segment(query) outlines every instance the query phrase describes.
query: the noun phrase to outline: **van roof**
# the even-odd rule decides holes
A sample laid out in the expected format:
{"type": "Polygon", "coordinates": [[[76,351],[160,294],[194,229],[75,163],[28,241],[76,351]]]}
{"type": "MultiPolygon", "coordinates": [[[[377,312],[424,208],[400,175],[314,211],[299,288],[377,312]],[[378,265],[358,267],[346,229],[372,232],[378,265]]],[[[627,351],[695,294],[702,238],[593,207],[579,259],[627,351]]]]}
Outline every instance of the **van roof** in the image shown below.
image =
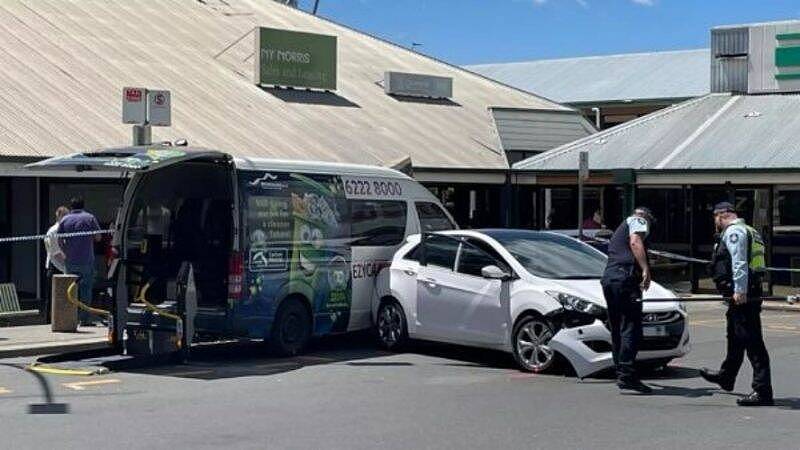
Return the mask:
{"type": "Polygon", "coordinates": [[[243,170],[265,170],[288,171],[305,171],[314,173],[341,174],[355,176],[365,176],[400,179],[412,179],[400,171],[384,167],[353,164],[313,161],[293,160],[258,158],[236,157],[234,160],[236,167],[243,170]]]}
{"type": "Polygon", "coordinates": [[[241,170],[296,171],[327,174],[340,174],[354,176],[367,176],[411,180],[411,178],[400,171],[385,167],[354,164],[301,160],[274,159],[268,158],[233,157],[227,152],[220,150],[196,146],[170,146],[156,143],[151,145],[141,146],[130,146],[106,148],[86,153],[84,155],[97,156],[105,155],[123,158],[127,156],[146,153],[152,150],[172,150],[188,154],[199,153],[208,156],[216,154],[231,156],[236,167],[241,170]]]}

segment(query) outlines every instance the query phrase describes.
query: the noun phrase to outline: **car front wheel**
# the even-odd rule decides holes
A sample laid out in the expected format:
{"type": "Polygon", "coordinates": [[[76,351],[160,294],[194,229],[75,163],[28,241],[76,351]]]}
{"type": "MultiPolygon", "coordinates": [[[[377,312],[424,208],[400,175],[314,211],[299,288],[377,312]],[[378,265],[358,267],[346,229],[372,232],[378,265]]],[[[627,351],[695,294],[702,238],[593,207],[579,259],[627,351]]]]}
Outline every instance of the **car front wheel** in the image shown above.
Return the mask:
{"type": "Polygon", "coordinates": [[[408,332],[406,318],[403,310],[399,303],[395,301],[389,301],[382,304],[378,311],[376,331],[378,341],[381,347],[387,350],[396,351],[401,349],[408,342],[408,332]]]}
{"type": "Polygon", "coordinates": [[[513,354],[517,363],[522,370],[530,372],[539,373],[546,371],[552,367],[556,358],[555,351],[548,345],[554,334],[552,326],[542,318],[530,316],[520,320],[514,329],[513,338],[513,354]]]}

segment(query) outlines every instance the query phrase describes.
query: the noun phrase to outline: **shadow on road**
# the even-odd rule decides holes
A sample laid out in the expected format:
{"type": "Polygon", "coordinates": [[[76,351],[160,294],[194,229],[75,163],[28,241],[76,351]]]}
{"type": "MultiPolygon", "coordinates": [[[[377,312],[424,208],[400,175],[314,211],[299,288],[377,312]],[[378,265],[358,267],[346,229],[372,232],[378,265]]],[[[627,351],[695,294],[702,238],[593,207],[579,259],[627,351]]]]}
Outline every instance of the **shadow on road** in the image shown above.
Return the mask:
{"type": "Polygon", "coordinates": [[[376,348],[372,336],[366,333],[354,333],[345,335],[326,337],[312,342],[306,353],[295,357],[279,358],[270,356],[263,342],[240,342],[205,345],[193,347],[190,360],[183,364],[165,362],[139,365],[124,363],[112,364],[109,368],[116,372],[122,372],[207,380],[282,374],[311,366],[338,363],[348,361],[352,366],[405,365],[413,365],[407,362],[357,362],[363,360],[391,354],[376,348]]]}
{"type": "Polygon", "coordinates": [[[775,406],[781,409],[790,410],[800,410],[800,398],[792,397],[794,398],[775,398],[775,406]]]}
{"type": "Polygon", "coordinates": [[[718,393],[719,390],[713,387],[691,388],[672,386],[655,383],[648,383],[651,387],[655,388],[651,395],[656,396],[672,396],[692,398],[708,397],[718,393]]]}

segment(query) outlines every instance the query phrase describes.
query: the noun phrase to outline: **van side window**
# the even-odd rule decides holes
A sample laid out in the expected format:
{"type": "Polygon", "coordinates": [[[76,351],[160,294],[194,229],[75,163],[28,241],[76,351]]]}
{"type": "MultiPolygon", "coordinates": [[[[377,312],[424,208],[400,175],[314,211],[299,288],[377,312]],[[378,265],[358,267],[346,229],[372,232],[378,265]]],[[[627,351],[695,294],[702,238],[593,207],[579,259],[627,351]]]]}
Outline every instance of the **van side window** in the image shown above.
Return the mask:
{"type": "Polygon", "coordinates": [[[352,246],[396,246],[403,242],[405,235],[407,219],[407,207],[405,201],[353,200],[350,202],[351,220],[351,232],[353,239],[352,246]]]}
{"type": "Polygon", "coordinates": [[[438,204],[427,202],[416,202],[415,204],[420,222],[420,228],[422,232],[431,232],[455,229],[455,226],[451,221],[447,215],[438,204]]]}
{"type": "Polygon", "coordinates": [[[459,240],[452,237],[433,235],[423,241],[425,256],[425,265],[433,265],[446,268],[453,269],[459,245],[459,240]]]}

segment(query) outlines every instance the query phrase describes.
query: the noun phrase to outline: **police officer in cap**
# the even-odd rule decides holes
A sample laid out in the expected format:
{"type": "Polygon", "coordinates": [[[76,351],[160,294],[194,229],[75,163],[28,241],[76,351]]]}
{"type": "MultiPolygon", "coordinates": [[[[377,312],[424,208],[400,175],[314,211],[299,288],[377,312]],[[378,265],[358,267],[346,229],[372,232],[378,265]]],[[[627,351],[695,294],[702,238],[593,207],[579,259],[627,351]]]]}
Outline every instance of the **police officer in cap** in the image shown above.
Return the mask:
{"type": "Polygon", "coordinates": [[[723,202],[716,205],[714,209],[715,225],[719,234],[711,264],[712,277],[720,294],[730,300],[726,315],[727,321],[727,355],[718,372],[703,368],[699,373],[707,381],[717,384],[725,391],[733,391],[736,377],[746,352],[753,368],[752,393],[736,401],[741,406],[758,406],[774,404],[771,380],[769,356],[763,340],[760,316],[762,290],[761,279],[765,270],[764,249],[763,240],[757,231],[738,217],[731,203],[723,202]]]}
{"type": "Polygon", "coordinates": [[[601,283],[606,301],[612,340],[612,352],[619,388],[624,391],[628,390],[646,394],[651,392],[651,388],[640,381],[634,366],[638,349],[642,336],[642,293],[650,287],[651,275],[647,254],[647,243],[651,228],[655,221],[651,211],[644,207],[638,207],[615,231],[609,242],[608,251],[608,261],[601,283]]]}

